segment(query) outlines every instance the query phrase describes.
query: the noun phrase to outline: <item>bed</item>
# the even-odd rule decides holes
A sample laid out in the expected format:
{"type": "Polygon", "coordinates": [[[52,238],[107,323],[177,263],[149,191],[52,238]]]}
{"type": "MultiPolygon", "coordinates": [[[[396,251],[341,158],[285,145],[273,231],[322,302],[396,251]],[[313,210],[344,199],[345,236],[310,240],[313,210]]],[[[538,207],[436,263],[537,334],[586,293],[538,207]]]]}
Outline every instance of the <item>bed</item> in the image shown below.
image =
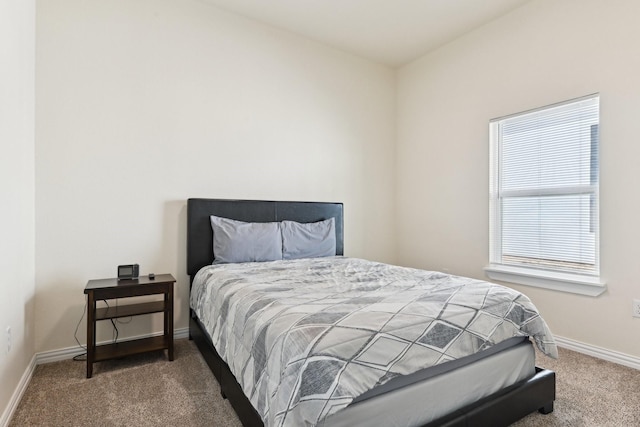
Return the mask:
{"type": "MultiPolygon", "coordinates": [[[[522,329],[512,337],[502,337],[500,329],[492,325],[494,337],[478,340],[458,332],[454,321],[437,319],[424,330],[415,332],[416,324],[388,329],[393,320],[415,318],[431,305],[415,296],[413,305],[392,304],[391,286],[380,287],[376,298],[366,307],[352,303],[363,295],[358,287],[362,277],[369,276],[379,283],[387,275],[396,275],[390,282],[404,282],[405,274],[418,275],[412,288],[417,293],[438,293],[445,287],[457,294],[439,298],[477,298],[461,295],[464,288],[493,295],[496,291],[486,282],[418,270],[408,269],[344,257],[343,205],[336,203],[201,199],[189,199],[187,219],[187,271],[192,285],[189,335],[195,342],[220,385],[223,396],[228,398],[244,426],[301,425],[347,426],[352,425],[445,426],[506,426],[534,411],[551,413],[555,396],[555,372],[536,367],[533,347],[527,333],[549,355],[554,355],[555,345],[551,337],[541,330],[547,327],[524,296],[510,294],[512,308],[516,299],[522,329]],[[292,221],[305,224],[331,220],[336,256],[257,263],[212,264],[214,256],[211,216],[253,223],[292,221]],[[271,319],[270,329],[281,323],[284,332],[273,334],[282,339],[277,345],[269,344],[268,349],[281,348],[291,352],[295,341],[285,341],[302,330],[320,329],[325,343],[331,341],[334,329],[341,328],[340,336],[369,330],[354,319],[376,319],[388,330],[373,331],[369,338],[355,334],[351,340],[359,350],[337,356],[326,349],[310,358],[299,357],[304,367],[298,377],[280,383],[272,378],[287,377],[283,368],[291,356],[266,352],[238,351],[243,345],[237,333],[221,327],[225,323],[240,323],[229,319],[251,319],[243,330],[267,331],[266,327],[255,327],[256,312],[271,319]],[[347,272],[340,280],[353,282],[337,294],[314,294],[324,292],[325,270],[333,278],[337,273],[329,268],[347,272]],[[323,304],[321,310],[309,302],[338,297],[351,302],[353,312],[333,309],[334,304],[323,304]],[[196,297],[206,293],[217,307],[210,315],[196,297]],[[287,313],[287,320],[273,318],[264,307],[272,307],[275,298],[279,312],[287,313]],[[307,282],[309,277],[300,275],[302,270],[314,273],[313,283],[306,288],[291,286],[291,282],[307,282]],[[332,369],[353,380],[344,385],[326,374],[332,369]],[[436,355],[430,366],[413,366],[416,360],[430,359],[426,350],[436,355]],[[442,340],[452,324],[457,343],[442,340]],[[248,285],[237,284],[236,273],[250,278],[248,285]],[[318,389],[309,390],[301,378],[306,376],[318,389]],[[475,347],[472,355],[461,355],[459,348],[475,347]],[[359,370],[364,365],[375,367],[376,375],[359,370]],[[265,293],[265,289],[278,291],[278,299],[265,293]],[[207,289],[204,283],[209,280],[220,282],[207,289]],[[396,352],[389,356],[380,352],[395,348],[396,352]],[[292,305],[283,310],[286,299],[291,297],[292,305]],[[265,353],[279,362],[265,361],[265,353]],[[376,312],[372,318],[361,311],[376,312]],[[249,306],[242,308],[241,301],[249,301],[249,306]],[[375,358],[389,358],[383,363],[375,358]]],[[[250,341],[264,343],[265,337],[255,332],[250,341]]]]}

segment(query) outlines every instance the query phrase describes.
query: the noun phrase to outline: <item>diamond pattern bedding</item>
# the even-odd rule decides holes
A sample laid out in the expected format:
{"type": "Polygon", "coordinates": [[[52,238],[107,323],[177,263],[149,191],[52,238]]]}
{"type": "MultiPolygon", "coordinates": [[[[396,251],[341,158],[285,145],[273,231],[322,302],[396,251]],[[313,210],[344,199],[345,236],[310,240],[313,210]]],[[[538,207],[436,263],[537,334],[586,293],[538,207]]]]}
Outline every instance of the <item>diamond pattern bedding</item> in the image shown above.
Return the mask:
{"type": "Polygon", "coordinates": [[[221,264],[203,267],[194,278],[190,303],[209,334],[222,359],[226,361],[239,383],[267,426],[291,426],[314,425],[327,416],[347,406],[352,400],[366,391],[397,376],[409,374],[424,368],[475,353],[513,336],[531,336],[541,351],[552,357],[557,357],[557,350],[549,329],[529,299],[515,290],[483,281],[345,257],[330,257],[257,263],[221,264]]]}

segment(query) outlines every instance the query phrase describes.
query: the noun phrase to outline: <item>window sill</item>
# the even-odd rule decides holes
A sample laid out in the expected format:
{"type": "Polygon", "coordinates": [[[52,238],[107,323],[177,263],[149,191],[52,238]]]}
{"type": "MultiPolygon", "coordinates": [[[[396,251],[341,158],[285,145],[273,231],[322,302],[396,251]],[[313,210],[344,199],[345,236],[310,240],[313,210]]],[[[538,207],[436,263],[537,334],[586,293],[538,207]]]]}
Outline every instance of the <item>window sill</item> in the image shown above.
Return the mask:
{"type": "Polygon", "coordinates": [[[495,280],[560,291],[590,296],[598,296],[606,291],[606,284],[600,281],[600,278],[595,276],[583,276],[569,273],[551,272],[511,266],[497,265],[491,265],[484,268],[488,277],[495,280]]]}

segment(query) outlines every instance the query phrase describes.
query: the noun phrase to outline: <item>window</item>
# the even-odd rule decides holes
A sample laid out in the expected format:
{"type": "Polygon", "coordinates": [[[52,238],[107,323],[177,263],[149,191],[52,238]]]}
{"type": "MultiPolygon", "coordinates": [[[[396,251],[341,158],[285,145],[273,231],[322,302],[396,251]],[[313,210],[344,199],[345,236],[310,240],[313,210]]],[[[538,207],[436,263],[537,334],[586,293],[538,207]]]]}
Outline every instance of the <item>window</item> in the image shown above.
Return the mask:
{"type": "Polygon", "coordinates": [[[530,111],[492,120],[490,124],[491,160],[490,205],[490,265],[486,270],[490,277],[513,282],[593,295],[604,292],[604,286],[599,280],[599,219],[598,215],[599,139],[599,94],[586,97],[530,111]]]}

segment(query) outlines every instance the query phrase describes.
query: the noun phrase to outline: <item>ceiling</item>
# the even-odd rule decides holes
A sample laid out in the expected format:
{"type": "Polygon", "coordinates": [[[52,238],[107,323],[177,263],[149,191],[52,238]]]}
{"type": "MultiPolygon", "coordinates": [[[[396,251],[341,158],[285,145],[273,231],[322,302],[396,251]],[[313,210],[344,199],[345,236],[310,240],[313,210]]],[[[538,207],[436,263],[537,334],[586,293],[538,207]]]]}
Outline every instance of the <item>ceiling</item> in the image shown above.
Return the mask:
{"type": "Polygon", "coordinates": [[[286,30],[358,55],[392,66],[399,66],[412,61],[426,53],[455,39],[468,32],[532,0],[202,0],[223,9],[286,30]]]}

